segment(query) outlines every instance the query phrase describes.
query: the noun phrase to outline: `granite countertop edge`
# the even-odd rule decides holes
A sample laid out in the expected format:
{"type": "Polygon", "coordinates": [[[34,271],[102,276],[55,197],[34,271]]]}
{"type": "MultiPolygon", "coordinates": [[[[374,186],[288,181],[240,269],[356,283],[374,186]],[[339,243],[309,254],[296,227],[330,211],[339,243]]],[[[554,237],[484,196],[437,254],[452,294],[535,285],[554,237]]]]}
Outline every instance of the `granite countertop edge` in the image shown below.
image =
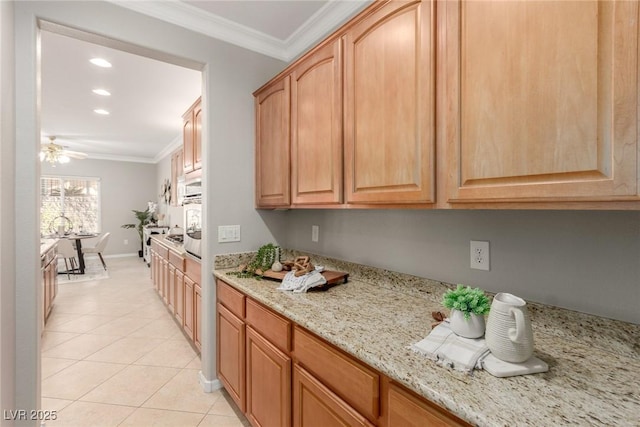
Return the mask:
{"type": "MultiPolygon", "coordinates": [[[[431,329],[431,312],[441,310],[440,300],[443,293],[454,285],[310,254],[313,260],[329,269],[350,272],[349,282],[326,291],[295,294],[276,290],[277,283],[269,280],[242,279],[226,273],[237,270],[237,265],[249,261],[254,253],[249,253],[218,255],[215,261],[214,275],[362,361],[389,377],[469,422],[481,426],[508,425],[552,425],[576,423],[583,425],[639,425],[636,414],[640,412],[640,397],[634,384],[640,383],[640,325],[613,320],[534,303],[528,304],[534,330],[535,355],[548,363],[551,369],[547,373],[506,378],[496,378],[483,371],[476,371],[471,375],[445,368],[409,349],[409,345],[425,337],[431,329]]],[[[290,251],[283,254],[283,258],[307,253],[290,251]]]]}

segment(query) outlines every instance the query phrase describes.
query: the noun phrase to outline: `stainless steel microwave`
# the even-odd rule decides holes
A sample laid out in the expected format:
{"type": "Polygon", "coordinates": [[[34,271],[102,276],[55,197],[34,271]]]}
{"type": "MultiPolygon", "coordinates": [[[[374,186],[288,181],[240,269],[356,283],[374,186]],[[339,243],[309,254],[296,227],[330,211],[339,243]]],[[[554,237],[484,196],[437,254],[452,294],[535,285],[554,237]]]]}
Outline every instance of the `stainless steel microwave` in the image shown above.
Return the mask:
{"type": "Polygon", "coordinates": [[[184,175],[177,178],[177,205],[184,205],[185,200],[195,198],[201,197],[202,193],[202,184],[200,179],[187,181],[184,175]]]}

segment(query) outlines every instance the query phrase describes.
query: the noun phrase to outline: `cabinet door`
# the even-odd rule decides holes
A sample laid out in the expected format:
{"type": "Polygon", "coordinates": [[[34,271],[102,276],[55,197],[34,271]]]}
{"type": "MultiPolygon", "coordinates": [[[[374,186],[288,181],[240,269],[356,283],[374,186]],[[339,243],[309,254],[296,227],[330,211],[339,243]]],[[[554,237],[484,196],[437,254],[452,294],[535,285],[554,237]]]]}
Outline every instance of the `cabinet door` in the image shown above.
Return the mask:
{"type": "Polygon", "coordinates": [[[218,302],[217,307],[217,371],[218,377],[223,383],[225,388],[236,403],[242,412],[245,412],[245,323],[218,302]]]}
{"type": "Polygon", "coordinates": [[[317,204],[342,203],[342,154],[343,150],[342,137],[342,75],[341,46],[340,39],[322,48],[296,66],[291,72],[291,121],[292,129],[291,152],[291,168],[292,204],[317,204]]]}
{"type": "Polygon", "coordinates": [[[173,314],[175,309],[175,291],[176,271],[175,267],[169,263],[168,266],[168,273],[167,296],[167,306],[170,312],[173,314]]]}
{"type": "Polygon", "coordinates": [[[300,427],[363,426],[373,426],[369,421],[331,391],[309,373],[295,364],[293,375],[293,427],[300,427]]]}
{"type": "Polygon", "coordinates": [[[183,324],[185,332],[190,339],[193,340],[194,320],[194,282],[189,277],[185,275],[184,278],[184,320],[183,324]]]}
{"type": "Polygon", "coordinates": [[[178,206],[177,201],[177,187],[178,179],[183,173],[183,150],[181,149],[172,154],[171,159],[171,203],[170,201],[171,206],[178,206]]]}
{"type": "Polygon", "coordinates": [[[290,202],[290,80],[288,76],[275,82],[255,95],[256,123],[256,207],[269,207],[288,206],[290,202]]]}
{"type": "Polygon", "coordinates": [[[162,282],[161,291],[161,295],[165,303],[168,304],[169,298],[169,294],[168,290],[169,286],[169,264],[168,259],[161,258],[161,272],[162,282]]]}
{"type": "Polygon", "coordinates": [[[193,108],[193,169],[196,170],[201,169],[202,165],[202,134],[201,130],[202,126],[202,111],[201,102],[200,99],[193,108]]]}
{"type": "Polygon", "coordinates": [[[345,35],[345,191],[347,203],[434,203],[435,96],[434,91],[434,21],[435,1],[389,2],[353,26],[345,35]]]}
{"type": "Polygon", "coordinates": [[[193,309],[194,313],[193,338],[195,346],[201,351],[201,307],[202,301],[201,292],[201,288],[199,284],[195,283],[194,286],[194,307],[193,309]]]}
{"type": "Polygon", "coordinates": [[[247,382],[246,397],[246,416],[254,426],[269,427],[289,427],[291,423],[291,359],[250,327],[246,327],[246,378],[247,382]]]}
{"type": "Polygon", "coordinates": [[[194,166],[193,162],[194,156],[194,124],[193,111],[190,109],[183,117],[183,171],[185,174],[194,170],[194,166]]]}
{"type": "Polygon", "coordinates": [[[176,269],[175,274],[175,279],[174,283],[175,287],[175,291],[174,314],[180,325],[184,325],[184,296],[185,292],[184,273],[178,269],[176,269]]]}
{"type": "Polygon", "coordinates": [[[437,10],[446,30],[443,55],[447,60],[442,74],[446,90],[445,123],[443,127],[448,160],[449,202],[638,200],[638,78],[638,1],[467,1],[445,3],[437,10]]]}
{"type": "Polygon", "coordinates": [[[443,427],[470,426],[467,423],[459,419],[445,410],[416,397],[398,386],[394,384],[390,384],[386,396],[386,402],[382,405],[386,408],[385,427],[420,427],[424,426],[443,427]]]}

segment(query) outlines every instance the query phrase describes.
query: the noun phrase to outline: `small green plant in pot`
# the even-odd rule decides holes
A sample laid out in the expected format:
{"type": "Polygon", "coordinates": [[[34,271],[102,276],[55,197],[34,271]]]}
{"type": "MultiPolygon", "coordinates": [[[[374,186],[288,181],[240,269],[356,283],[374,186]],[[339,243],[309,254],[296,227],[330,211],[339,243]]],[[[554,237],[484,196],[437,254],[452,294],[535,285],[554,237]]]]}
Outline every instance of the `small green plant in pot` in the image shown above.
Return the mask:
{"type": "Polygon", "coordinates": [[[482,289],[458,284],[456,289],[449,290],[444,294],[442,302],[443,306],[451,310],[450,319],[450,326],[453,332],[465,338],[478,338],[484,335],[485,327],[484,315],[488,314],[490,309],[490,301],[482,289]]]}
{"type": "Polygon", "coordinates": [[[236,272],[232,272],[228,273],[241,278],[255,278],[259,280],[267,270],[271,268],[275,261],[280,261],[280,247],[271,243],[269,243],[260,247],[252,261],[249,264],[240,266],[240,271],[236,272]]]}
{"type": "Polygon", "coordinates": [[[143,240],[144,232],[144,227],[150,223],[153,215],[153,213],[148,209],[144,211],[132,210],[138,220],[138,224],[125,224],[121,226],[122,228],[129,229],[135,228],[137,230],[140,240],[141,244],[141,248],[139,251],[139,256],[142,257],[144,244],[143,240]]]}

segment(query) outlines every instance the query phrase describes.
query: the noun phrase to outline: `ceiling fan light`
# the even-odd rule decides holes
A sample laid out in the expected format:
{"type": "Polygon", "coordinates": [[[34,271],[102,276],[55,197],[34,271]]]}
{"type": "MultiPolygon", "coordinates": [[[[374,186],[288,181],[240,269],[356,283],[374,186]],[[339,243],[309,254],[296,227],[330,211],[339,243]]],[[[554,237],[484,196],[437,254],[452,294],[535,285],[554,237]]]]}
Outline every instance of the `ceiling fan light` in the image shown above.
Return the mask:
{"type": "Polygon", "coordinates": [[[63,154],[58,157],[58,162],[61,164],[65,164],[70,162],[70,158],[67,156],[63,154]]]}
{"type": "Polygon", "coordinates": [[[95,89],[91,91],[93,92],[93,93],[98,95],[105,96],[110,96],[111,94],[110,92],[104,89],[95,89]]]}
{"type": "Polygon", "coordinates": [[[106,60],[102,58],[93,58],[89,61],[93,64],[100,67],[104,68],[108,68],[112,67],[112,64],[106,60]]]}
{"type": "Polygon", "coordinates": [[[44,151],[40,151],[39,154],[39,158],[41,162],[45,160],[46,156],[46,153],[44,151]]]}

